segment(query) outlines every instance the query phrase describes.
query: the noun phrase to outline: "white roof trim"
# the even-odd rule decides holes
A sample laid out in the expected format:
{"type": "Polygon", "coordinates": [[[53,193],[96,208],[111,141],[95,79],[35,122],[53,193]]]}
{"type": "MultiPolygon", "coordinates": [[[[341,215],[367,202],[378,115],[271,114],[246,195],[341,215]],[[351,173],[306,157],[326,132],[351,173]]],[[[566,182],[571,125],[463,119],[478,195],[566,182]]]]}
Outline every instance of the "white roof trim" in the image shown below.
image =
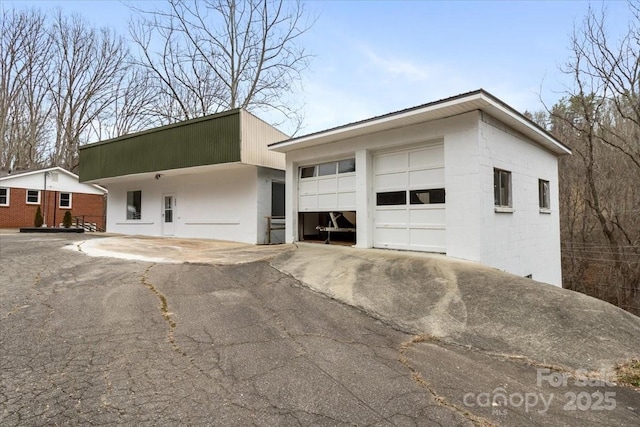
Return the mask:
{"type": "MultiPolygon", "coordinates": [[[[60,167],[53,167],[49,168],[31,171],[25,172],[19,172],[8,175],[0,178],[0,182],[7,181],[16,178],[23,177],[50,172],[54,171],[63,173],[71,177],[79,182],[79,176],[67,170],[60,167]]],[[[107,193],[107,190],[99,185],[87,183],[80,183],[82,184],[90,185],[102,192],[107,193]]]]}
{"type": "Polygon", "coordinates": [[[481,89],[476,91],[416,107],[334,128],[276,143],[269,145],[270,149],[280,152],[286,152],[298,149],[329,143],[396,128],[445,118],[477,110],[482,110],[528,137],[541,146],[558,155],[570,154],[571,150],[547,132],[499,99],[481,89]]]}

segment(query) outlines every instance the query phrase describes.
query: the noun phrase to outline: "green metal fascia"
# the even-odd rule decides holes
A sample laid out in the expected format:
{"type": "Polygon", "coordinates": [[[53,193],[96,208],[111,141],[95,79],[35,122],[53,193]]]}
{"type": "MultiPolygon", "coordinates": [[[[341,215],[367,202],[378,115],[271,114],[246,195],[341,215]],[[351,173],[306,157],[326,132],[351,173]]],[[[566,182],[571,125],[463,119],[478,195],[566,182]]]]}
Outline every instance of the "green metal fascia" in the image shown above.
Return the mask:
{"type": "Polygon", "coordinates": [[[241,161],[240,147],[241,142],[240,119],[240,109],[229,111],[153,129],[81,147],[79,151],[79,176],[81,182],[125,175],[241,161]]]}

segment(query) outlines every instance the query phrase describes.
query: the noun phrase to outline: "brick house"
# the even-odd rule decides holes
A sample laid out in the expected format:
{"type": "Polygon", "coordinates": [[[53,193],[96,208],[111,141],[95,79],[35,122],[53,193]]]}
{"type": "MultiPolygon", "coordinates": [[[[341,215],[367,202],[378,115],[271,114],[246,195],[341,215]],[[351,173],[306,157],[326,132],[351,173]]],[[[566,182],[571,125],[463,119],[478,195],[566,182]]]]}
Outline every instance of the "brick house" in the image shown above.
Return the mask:
{"type": "Polygon", "coordinates": [[[0,228],[10,228],[33,227],[36,210],[39,206],[47,226],[60,226],[66,211],[71,211],[72,216],[91,224],[95,224],[98,229],[104,230],[105,224],[105,196],[107,191],[102,187],[91,184],[80,183],[77,175],[59,167],[55,167],[40,170],[12,173],[0,177],[0,228]]]}

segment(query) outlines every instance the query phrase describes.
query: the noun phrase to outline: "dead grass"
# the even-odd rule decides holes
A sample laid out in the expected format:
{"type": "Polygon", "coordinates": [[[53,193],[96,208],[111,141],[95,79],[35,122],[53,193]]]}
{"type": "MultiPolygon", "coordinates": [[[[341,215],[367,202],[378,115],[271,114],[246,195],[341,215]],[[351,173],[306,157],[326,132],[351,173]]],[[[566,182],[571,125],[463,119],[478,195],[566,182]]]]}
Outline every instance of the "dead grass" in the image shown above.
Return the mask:
{"type": "Polygon", "coordinates": [[[617,364],[615,368],[618,382],[622,384],[628,385],[633,387],[640,388],[640,359],[632,359],[622,363],[617,364]]]}

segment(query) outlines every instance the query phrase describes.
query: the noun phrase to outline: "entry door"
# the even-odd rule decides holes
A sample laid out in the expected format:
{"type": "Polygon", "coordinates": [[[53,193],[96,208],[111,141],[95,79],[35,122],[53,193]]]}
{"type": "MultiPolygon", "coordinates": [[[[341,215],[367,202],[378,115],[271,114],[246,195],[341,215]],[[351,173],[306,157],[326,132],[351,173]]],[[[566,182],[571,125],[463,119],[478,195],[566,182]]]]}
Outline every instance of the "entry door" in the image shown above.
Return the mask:
{"type": "Polygon", "coordinates": [[[162,234],[165,235],[170,236],[174,235],[175,231],[174,221],[175,215],[175,198],[173,194],[163,194],[162,217],[162,234]]]}

